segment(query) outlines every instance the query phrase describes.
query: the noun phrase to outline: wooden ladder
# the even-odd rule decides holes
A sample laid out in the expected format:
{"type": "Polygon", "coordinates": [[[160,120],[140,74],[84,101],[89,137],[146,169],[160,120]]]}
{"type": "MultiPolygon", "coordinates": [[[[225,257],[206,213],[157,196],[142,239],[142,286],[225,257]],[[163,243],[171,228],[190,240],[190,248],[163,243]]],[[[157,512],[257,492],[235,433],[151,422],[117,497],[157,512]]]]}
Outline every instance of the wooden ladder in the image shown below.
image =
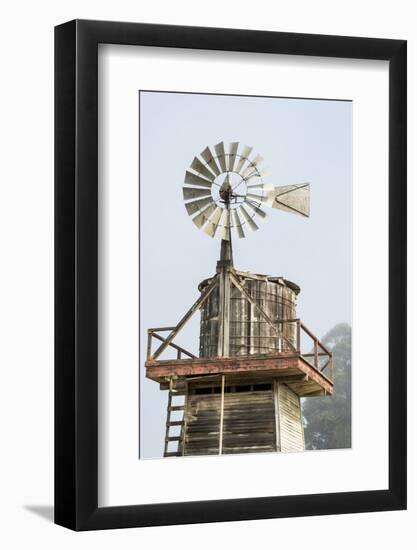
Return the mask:
{"type": "Polygon", "coordinates": [[[182,391],[174,391],[172,385],[172,380],[170,384],[168,397],[167,414],[164,450],[164,457],[177,457],[183,455],[184,448],[185,426],[185,419],[184,417],[186,393],[182,391]],[[171,413],[174,411],[183,411],[182,420],[171,420],[171,413]],[[173,404],[173,398],[178,396],[184,396],[184,403],[180,405],[176,404],[173,404]],[[175,436],[170,434],[171,428],[175,427],[180,425],[180,434],[175,436]],[[177,442],[177,449],[173,451],[168,450],[170,442],[177,442]]]}

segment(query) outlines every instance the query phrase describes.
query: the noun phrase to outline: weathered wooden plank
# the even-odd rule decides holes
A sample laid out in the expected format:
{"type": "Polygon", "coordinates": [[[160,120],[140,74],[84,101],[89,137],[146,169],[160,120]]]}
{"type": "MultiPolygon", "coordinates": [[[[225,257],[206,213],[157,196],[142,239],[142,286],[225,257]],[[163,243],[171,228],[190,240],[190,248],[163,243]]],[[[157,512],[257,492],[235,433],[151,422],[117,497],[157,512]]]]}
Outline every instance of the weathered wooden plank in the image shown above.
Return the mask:
{"type": "Polygon", "coordinates": [[[223,407],[221,394],[189,394],[186,416],[185,454],[213,454],[220,451],[224,454],[240,452],[265,452],[269,449],[275,450],[274,403],[272,389],[266,391],[248,392],[224,393],[223,407]],[[221,435],[221,412],[223,408],[223,433],[221,435]],[[222,446],[218,446],[221,438],[222,446]]]}
{"type": "Polygon", "coordinates": [[[297,396],[287,385],[280,383],[276,383],[276,397],[278,404],[279,439],[280,437],[279,446],[281,452],[292,452],[304,450],[304,439],[303,428],[299,396],[297,396]]]}

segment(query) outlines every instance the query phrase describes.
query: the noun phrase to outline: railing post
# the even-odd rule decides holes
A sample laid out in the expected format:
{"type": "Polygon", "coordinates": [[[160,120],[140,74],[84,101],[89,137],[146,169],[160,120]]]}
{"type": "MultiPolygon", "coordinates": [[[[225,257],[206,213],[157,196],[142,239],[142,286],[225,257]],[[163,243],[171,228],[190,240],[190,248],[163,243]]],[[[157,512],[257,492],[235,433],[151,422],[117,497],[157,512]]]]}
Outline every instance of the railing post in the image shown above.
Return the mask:
{"type": "Polygon", "coordinates": [[[152,334],[152,330],[148,329],[148,333],[147,348],[147,360],[149,360],[151,356],[151,352],[152,334]]]}

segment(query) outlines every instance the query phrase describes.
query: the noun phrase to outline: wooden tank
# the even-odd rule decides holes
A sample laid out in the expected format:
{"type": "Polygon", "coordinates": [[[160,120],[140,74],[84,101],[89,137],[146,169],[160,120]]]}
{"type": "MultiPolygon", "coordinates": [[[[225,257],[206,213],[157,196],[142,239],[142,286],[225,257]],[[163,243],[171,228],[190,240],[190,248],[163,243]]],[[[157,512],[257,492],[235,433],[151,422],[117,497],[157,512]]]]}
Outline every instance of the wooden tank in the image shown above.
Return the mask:
{"type": "MultiPolygon", "coordinates": [[[[288,345],[283,338],[278,338],[271,325],[267,323],[253,304],[249,303],[238,289],[232,286],[230,298],[230,318],[229,351],[230,356],[258,355],[284,351],[288,345]]],[[[273,277],[246,273],[242,275],[245,288],[258,306],[275,322],[283,321],[279,326],[281,331],[290,342],[296,345],[296,323],[292,320],[296,319],[296,298],[300,290],[297,285],[280,277],[273,277]]],[[[200,357],[213,357],[217,355],[219,332],[219,289],[217,288],[211,294],[200,310],[201,314],[200,339],[199,353],[200,357]]],[[[200,293],[209,284],[210,279],[205,279],[199,286],[200,293]]]]}

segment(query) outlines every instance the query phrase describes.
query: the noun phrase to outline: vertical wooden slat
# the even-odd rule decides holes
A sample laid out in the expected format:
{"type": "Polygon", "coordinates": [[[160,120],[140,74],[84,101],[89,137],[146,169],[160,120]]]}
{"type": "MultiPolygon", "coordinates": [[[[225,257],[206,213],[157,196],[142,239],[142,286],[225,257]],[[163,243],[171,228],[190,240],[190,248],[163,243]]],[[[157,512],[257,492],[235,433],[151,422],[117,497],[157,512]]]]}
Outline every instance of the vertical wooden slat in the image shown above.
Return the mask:
{"type": "Polygon", "coordinates": [[[275,420],[275,424],[276,446],[276,450],[278,453],[281,449],[280,431],[279,414],[279,409],[278,388],[278,384],[276,380],[274,380],[273,392],[274,396],[274,404],[275,420]]]}
{"type": "Polygon", "coordinates": [[[301,351],[301,326],[300,319],[297,319],[296,323],[297,337],[296,335],[297,346],[297,350],[299,354],[301,351]]]}

